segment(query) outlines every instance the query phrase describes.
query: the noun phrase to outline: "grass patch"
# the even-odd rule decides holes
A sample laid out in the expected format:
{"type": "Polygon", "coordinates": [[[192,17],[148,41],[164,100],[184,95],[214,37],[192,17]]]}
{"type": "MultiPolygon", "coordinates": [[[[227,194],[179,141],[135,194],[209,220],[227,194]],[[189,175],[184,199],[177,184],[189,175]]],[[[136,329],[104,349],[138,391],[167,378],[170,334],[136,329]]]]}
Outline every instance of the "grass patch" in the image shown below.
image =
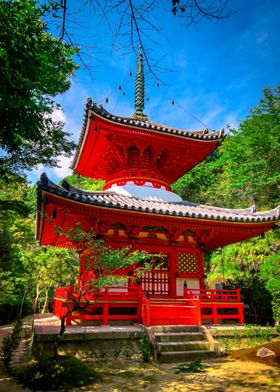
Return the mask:
{"type": "Polygon", "coordinates": [[[175,374],[184,373],[198,373],[205,372],[207,367],[208,367],[207,365],[203,365],[201,362],[201,360],[196,360],[187,364],[179,365],[175,368],[175,374]]]}
{"type": "Polygon", "coordinates": [[[67,390],[75,387],[79,387],[93,383],[101,380],[101,376],[78,359],[72,356],[61,356],[57,359],[51,358],[40,358],[38,362],[30,367],[23,373],[19,376],[19,380],[24,386],[34,390],[52,391],[53,390],[67,390]]]}
{"type": "Polygon", "coordinates": [[[246,325],[244,329],[240,329],[236,328],[229,330],[218,330],[214,331],[213,335],[222,345],[222,351],[230,351],[238,349],[250,348],[271,340],[276,336],[277,336],[277,332],[275,328],[269,326],[265,327],[262,327],[258,325],[246,325]]]}

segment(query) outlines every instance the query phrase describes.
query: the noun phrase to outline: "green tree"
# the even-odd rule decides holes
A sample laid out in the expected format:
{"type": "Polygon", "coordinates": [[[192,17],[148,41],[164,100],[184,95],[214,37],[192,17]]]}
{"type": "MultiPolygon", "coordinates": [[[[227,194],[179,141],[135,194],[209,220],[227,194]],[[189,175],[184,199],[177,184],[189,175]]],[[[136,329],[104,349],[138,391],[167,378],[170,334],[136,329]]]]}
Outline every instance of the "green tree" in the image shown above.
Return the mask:
{"type": "Polygon", "coordinates": [[[69,184],[76,188],[86,190],[93,191],[97,191],[102,190],[105,183],[105,181],[103,180],[96,180],[86,177],[75,174],[74,174],[67,176],[65,179],[69,184]]]}
{"type": "Polygon", "coordinates": [[[56,110],[60,107],[55,103],[54,98],[57,94],[65,92],[70,86],[70,78],[76,68],[73,57],[77,50],[52,36],[46,24],[42,19],[46,11],[33,0],[18,1],[14,0],[5,0],[0,3],[0,75],[0,147],[3,151],[0,161],[0,175],[9,170],[19,172],[26,169],[30,169],[38,164],[57,165],[57,155],[65,154],[69,157],[74,147],[74,143],[68,140],[69,134],[64,131],[62,123],[51,118],[56,110]]]}
{"type": "MultiPolygon", "coordinates": [[[[73,283],[67,290],[67,296],[64,298],[67,300],[68,308],[61,318],[60,330],[57,336],[54,346],[54,355],[58,358],[58,345],[66,329],[65,324],[66,319],[72,312],[85,309],[90,305],[91,301],[95,301],[99,298],[100,293],[105,287],[125,284],[130,277],[113,275],[113,271],[124,269],[130,265],[134,265],[146,259],[148,255],[145,251],[135,251],[131,252],[131,247],[114,248],[110,246],[102,239],[98,238],[93,229],[84,232],[81,224],[77,223],[74,227],[69,227],[66,231],[56,227],[56,233],[68,239],[76,251],[82,267],[78,276],[74,273],[71,280],[73,283]]],[[[136,275],[140,272],[136,270],[136,275]]],[[[147,263],[146,268],[149,267],[147,263]]],[[[143,267],[141,270],[143,274],[143,267]]]]}
{"type": "Polygon", "coordinates": [[[260,208],[271,208],[279,203],[280,177],[280,85],[273,89],[269,88],[264,89],[264,96],[257,107],[251,110],[250,114],[240,125],[239,130],[232,130],[232,134],[222,146],[222,151],[224,166],[224,173],[226,186],[230,189],[232,197],[238,196],[245,203],[255,203],[260,208]]]}
{"type": "Polygon", "coordinates": [[[280,321],[280,249],[276,253],[268,257],[265,261],[260,267],[260,278],[266,282],[266,286],[267,290],[271,293],[272,297],[272,308],[276,324],[279,325],[280,321]]]}
{"type": "MultiPolygon", "coordinates": [[[[280,158],[280,86],[264,89],[264,95],[259,104],[241,124],[238,130],[232,129],[218,150],[180,179],[173,186],[173,190],[177,191],[182,197],[195,202],[229,208],[244,208],[256,203],[258,209],[273,209],[279,202],[280,158]]],[[[276,264],[269,261],[271,256],[276,261],[279,248],[279,231],[267,233],[263,236],[223,248],[211,253],[208,265],[208,278],[209,282],[219,281],[231,285],[237,285],[244,288],[246,295],[246,301],[250,302],[255,314],[256,319],[267,312],[267,307],[264,313],[263,306],[265,302],[271,307],[270,300],[272,295],[275,310],[275,304],[279,299],[278,291],[272,283],[275,276],[275,268],[276,264]],[[265,268],[267,276],[271,273],[269,280],[263,278],[262,268],[265,268]]]]}
{"type": "Polygon", "coordinates": [[[271,209],[279,203],[280,163],[280,86],[264,89],[264,96],[257,107],[251,110],[250,114],[240,125],[238,130],[231,129],[229,133],[218,150],[180,179],[173,185],[173,189],[182,196],[190,200],[223,207],[238,208],[244,208],[255,203],[259,209],[271,209]]]}
{"type": "Polygon", "coordinates": [[[28,187],[25,179],[17,175],[11,175],[7,185],[4,178],[0,177],[1,192],[0,195],[0,207],[2,201],[8,201],[8,208],[0,208],[0,304],[14,304],[17,308],[17,312],[21,313],[24,303],[33,304],[33,309],[37,311],[43,311],[47,309],[48,299],[51,298],[55,288],[58,284],[63,286],[68,283],[73,275],[73,269],[78,273],[78,263],[75,258],[75,253],[71,250],[48,247],[38,247],[38,244],[34,237],[35,229],[35,187],[28,187]],[[45,303],[41,306],[42,300],[45,303]]]}

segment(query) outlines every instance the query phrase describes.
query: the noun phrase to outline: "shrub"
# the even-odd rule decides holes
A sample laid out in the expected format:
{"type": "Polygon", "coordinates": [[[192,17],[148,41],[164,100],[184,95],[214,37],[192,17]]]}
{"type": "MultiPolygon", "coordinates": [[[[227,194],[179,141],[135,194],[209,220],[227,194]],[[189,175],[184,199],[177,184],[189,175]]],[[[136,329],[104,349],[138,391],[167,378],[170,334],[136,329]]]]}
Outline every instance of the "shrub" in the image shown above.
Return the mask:
{"type": "Polygon", "coordinates": [[[23,383],[25,387],[28,387],[33,390],[45,390],[49,391],[61,389],[62,390],[67,390],[70,388],[79,387],[93,383],[101,380],[101,376],[78,359],[72,356],[59,356],[57,359],[53,358],[49,358],[41,357],[37,363],[30,367],[23,373],[19,377],[19,381],[23,383]]]}
{"type": "MultiPolygon", "coordinates": [[[[0,302],[0,324],[4,324],[15,320],[18,316],[19,311],[20,307],[20,300],[15,300],[8,303],[6,302],[0,302]]],[[[25,301],[23,307],[23,312],[22,316],[25,316],[31,313],[31,304],[29,301],[25,301]]]]}
{"type": "Polygon", "coordinates": [[[141,351],[142,357],[144,362],[149,362],[151,356],[153,352],[153,348],[152,344],[149,339],[148,335],[145,332],[140,339],[141,351]]]}

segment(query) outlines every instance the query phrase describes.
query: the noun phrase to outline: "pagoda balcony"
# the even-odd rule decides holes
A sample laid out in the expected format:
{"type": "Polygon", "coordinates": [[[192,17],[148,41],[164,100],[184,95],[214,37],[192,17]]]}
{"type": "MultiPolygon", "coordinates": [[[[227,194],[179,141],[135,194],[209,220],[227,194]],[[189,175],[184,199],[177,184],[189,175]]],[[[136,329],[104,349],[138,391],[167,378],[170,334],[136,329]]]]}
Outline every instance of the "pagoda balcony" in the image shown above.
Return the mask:
{"type": "Polygon", "coordinates": [[[206,322],[214,324],[218,324],[226,320],[234,320],[241,324],[245,323],[243,313],[244,304],[240,302],[240,290],[208,290],[190,289],[184,288],[184,296],[176,298],[166,298],[162,297],[154,298],[149,298],[142,289],[141,285],[135,286],[117,287],[107,287],[103,290],[98,292],[90,292],[85,296],[79,296],[79,292],[74,293],[74,287],[57,288],[54,301],[54,313],[61,319],[67,312],[70,308],[74,310],[66,317],[66,324],[69,325],[74,321],[80,324],[90,324],[105,325],[116,323],[120,324],[139,323],[146,326],[155,325],[199,325],[206,322]],[[75,303],[80,305],[80,309],[75,309],[75,303]]]}
{"type": "Polygon", "coordinates": [[[240,289],[230,290],[213,290],[189,289],[185,288],[184,293],[185,298],[192,298],[199,301],[201,309],[201,319],[206,321],[207,320],[214,324],[218,324],[224,320],[236,320],[239,324],[244,324],[244,305],[241,301],[240,289]]]}

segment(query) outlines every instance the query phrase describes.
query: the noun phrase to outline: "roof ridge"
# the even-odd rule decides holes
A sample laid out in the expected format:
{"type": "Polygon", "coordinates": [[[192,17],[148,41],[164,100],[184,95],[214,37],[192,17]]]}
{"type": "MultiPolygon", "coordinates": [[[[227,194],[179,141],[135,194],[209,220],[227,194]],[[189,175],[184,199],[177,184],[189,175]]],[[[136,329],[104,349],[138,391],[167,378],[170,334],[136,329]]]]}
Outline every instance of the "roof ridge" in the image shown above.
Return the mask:
{"type": "MultiPolygon", "coordinates": [[[[86,108],[90,110],[103,117],[115,120],[120,120],[117,122],[121,122],[126,120],[133,123],[138,126],[144,126],[148,124],[154,126],[163,130],[167,129],[174,132],[182,132],[189,135],[199,135],[203,136],[206,135],[211,136],[218,135],[222,138],[224,134],[224,128],[214,132],[209,132],[208,127],[201,130],[197,130],[193,131],[165,125],[161,124],[157,122],[146,119],[139,119],[132,117],[126,117],[113,114],[108,111],[104,108],[102,104],[98,104],[93,102],[91,98],[88,98],[86,108]]],[[[130,123],[125,125],[131,125],[130,123]]]]}

